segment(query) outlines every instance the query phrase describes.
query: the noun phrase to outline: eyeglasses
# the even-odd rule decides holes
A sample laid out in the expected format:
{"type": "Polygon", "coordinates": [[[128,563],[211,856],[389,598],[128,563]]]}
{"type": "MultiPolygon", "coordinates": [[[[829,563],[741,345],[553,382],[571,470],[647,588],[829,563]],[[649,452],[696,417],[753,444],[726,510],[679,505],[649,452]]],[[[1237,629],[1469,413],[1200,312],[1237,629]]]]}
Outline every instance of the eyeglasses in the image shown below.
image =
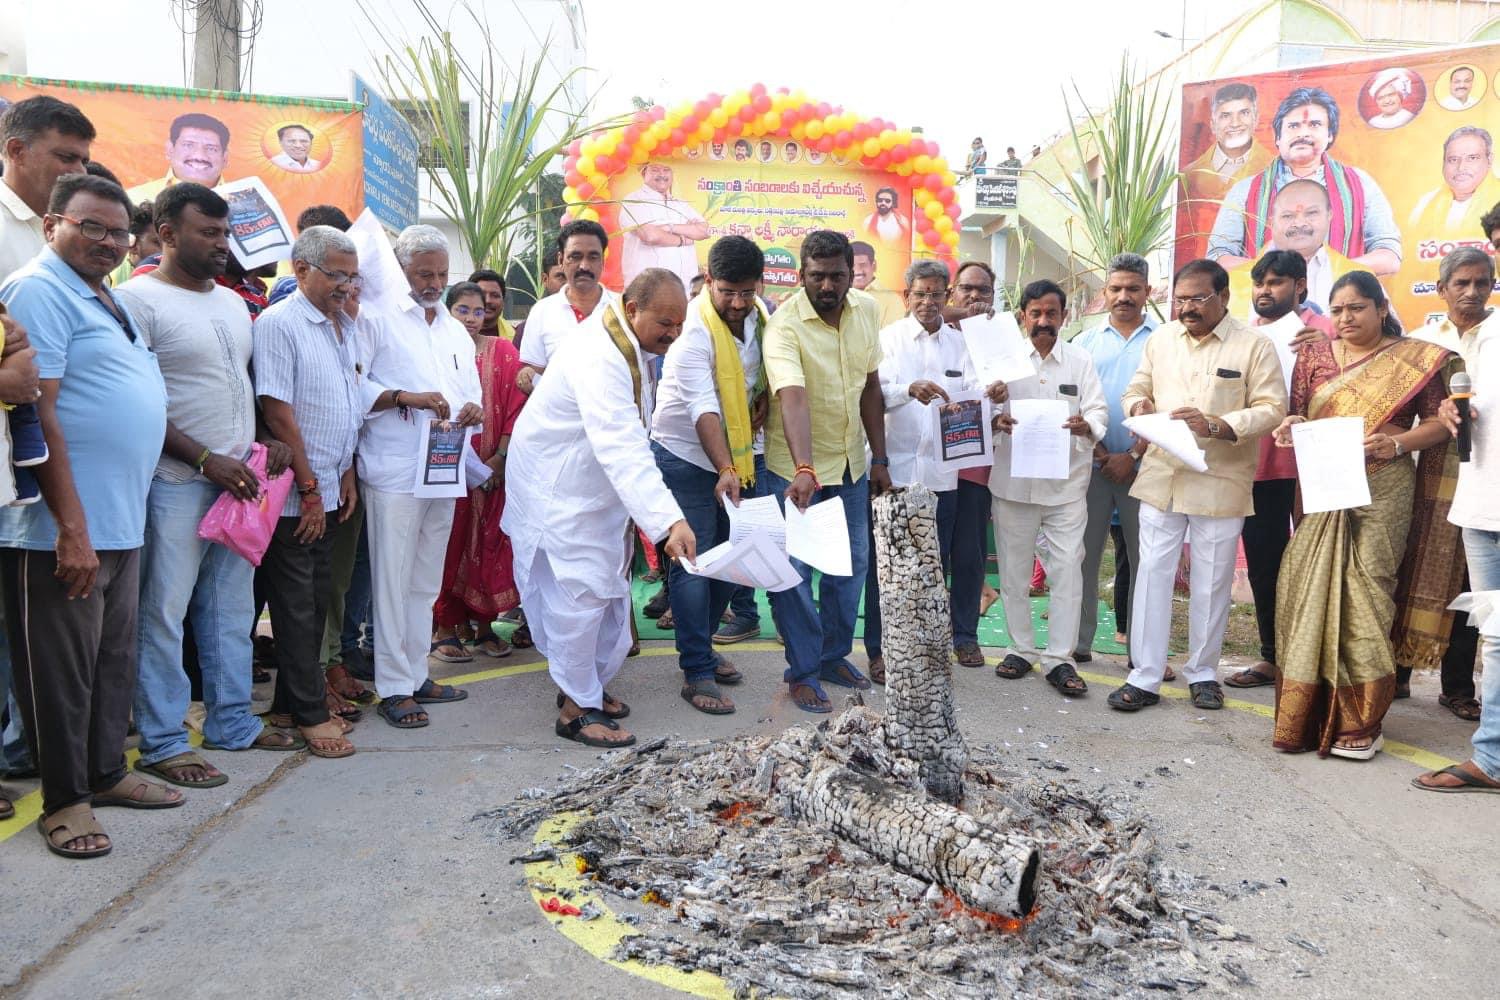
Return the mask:
{"type": "Polygon", "coordinates": [[[911,299],[918,301],[944,301],[947,297],[947,292],[908,291],[907,294],[911,299]]]}
{"type": "Polygon", "coordinates": [[[1172,300],[1175,307],[1180,308],[1187,306],[1201,306],[1210,299],[1216,297],[1217,293],[1207,293],[1199,295],[1183,297],[1174,295],[1172,300]]]}
{"type": "Polygon", "coordinates": [[[961,283],[956,286],[957,291],[964,294],[974,296],[985,299],[993,298],[995,291],[993,286],[983,285],[976,285],[961,283]]]}
{"type": "Polygon", "coordinates": [[[757,294],[754,289],[743,291],[734,291],[720,288],[716,290],[718,294],[731,302],[737,302],[748,305],[753,303],[757,294]]]}
{"type": "Polygon", "coordinates": [[[335,285],[347,285],[354,288],[361,288],[364,282],[362,275],[356,274],[351,275],[341,271],[331,271],[319,265],[309,261],[308,264],[332,280],[335,285]]]}
{"type": "Polygon", "coordinates": [[[82,235],[87,239],[96,242],[102,242],[107,238],[115,245],[122,248],[129,248],[132,244],[132,236],[127,229],[111,229],[98,222],[87,220],[81,220],[57,213],[51,213],[54,218],[58,218],[77,226],[82,235]]]}

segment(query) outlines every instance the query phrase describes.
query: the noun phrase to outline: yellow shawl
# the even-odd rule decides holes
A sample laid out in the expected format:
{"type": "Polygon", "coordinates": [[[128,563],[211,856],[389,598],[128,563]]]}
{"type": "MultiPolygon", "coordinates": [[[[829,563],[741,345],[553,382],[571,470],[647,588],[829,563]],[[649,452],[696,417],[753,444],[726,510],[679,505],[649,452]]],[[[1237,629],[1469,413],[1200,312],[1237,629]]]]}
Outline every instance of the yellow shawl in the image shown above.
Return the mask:
{"type": "MultiPolygon", "coordinates": [[[[715,379],[720,405],[720,413],[733,465],[743,484],[748,486],[754,482],[753,430],[747,390],[737,340],[715,308],[706,288],[698,297],[697,305],[701,317],[711,336],[715,357],[715,379]]],[[[755,336],[763,335],[768,318],[763,305],[756,299],[758,327],[755,336]]]]}

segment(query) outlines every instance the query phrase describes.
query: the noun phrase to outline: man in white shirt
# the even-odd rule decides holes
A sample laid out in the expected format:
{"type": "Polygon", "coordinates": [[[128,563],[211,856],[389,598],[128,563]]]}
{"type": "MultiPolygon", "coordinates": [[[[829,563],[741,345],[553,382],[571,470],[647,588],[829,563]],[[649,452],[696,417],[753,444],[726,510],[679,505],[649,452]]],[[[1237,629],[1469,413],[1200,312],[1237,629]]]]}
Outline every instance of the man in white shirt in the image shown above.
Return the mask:
{"type": "Polygon", "coordinates": [[[473,427],[484,419],[472,337],[444,308],[442,300],[448,281],[449,253],[446,237],[432,225],[413,225],[402,231],[393,249],[410,287],[409,297],[369,326],[368,363],[360,388],[369,414],[360,435],[356,459],[367,512],[375,618],[380,624],[380,642],[375,652],[374,673],[381,715],[398,729],[426,726],[428,719],[420,704],[463,700],[467,692],[431,681],[427,668],[432,606],[438,592],[454,506],[454,499],[414,497],[417,455],[428,418],[473,427]]]}
{"type": "Polygon", "coordinates": [[[322,161],[309,157],[313,136],[309,128],[299,124],[291,124],[280,127],[277,133],[282,152],[274,156],[271,163],[287,171],[299,173],[314,173],[323,166],[322,161]]]}
{"type": "Polygon", "coordinates": [[[1029,283],[1022,292],[1019,308],[1022,328],[1033,344],[1030,360],[1038,374],[1006,385],[1008,399],[1062,400],[1068,404],[1068,416],[1060,426],[1070,431],[1068,473],[1065,480],[1022,478],[1011,475],[1012,436],[1018,423],[1009,412],[999,414],[990,484],[1003,601],[1011,644],[995,674],[1013,680],[1030,672],[1039,657],[1048,682],[1066,697],[1082,696],[1087,689],[1071,661],[1081,613],[1082,569],[1094,443],[1102,439],[1108,426],[1108,409],[1092,359],[1086,351],[1058,339],[1066,308],[1066,295],[1056,283],[1043,279],[1029,283]],[[1050,588],[1047,649],[1037,650],[1028,591],[1033,558],[1041,558],[1050,588]]]}
{"type": "Polygon", "coordinates": [[[516,425],[507,458],[507,504],[500,526],[512,540],[515,578],[535,644],[560,690],[556,734],[587,745],[611,748],[636,742],[616,721],[630,709],[604,689],[624,663],[631,642],[631,597],[627,571],[632,550],[631,521],[654,542],[664,539],[669,558],[694,560],[697,550],[691,529],[652,461],[646,430],[654,405],[649,356],[663,354],[681,332],[688,304],[680,280],[670,271],[649,268],[630,283],[620,304],[613,303],[559,345],[557,374],[541,382],[516,425]]]}
{"type": "MultiPolygon", "coordinates": [[[[918,260],[907,268],[902,297],[909,315],[883,328],[879,334],[882,354],[879,377],[885,412],[886,445],[892,486],[901,487],[921,483],[938,495],[936,522],[942,569],[948,573],[957,509],[957,471],[941,468],[937,459],[931,406],[949,402],[952,394],[976,388],[977,378],[961,332],[943,320],[943,308],[948,298],[948,273],[945,265],[933,260],[918,260]]],[[[864,643],[872,681],[884,683],[878,577],[875,558],[871,558],[866,576],[864,643]]],[[[871,516],[871,548],[874,553],[873,520],[871,516]]]]}
{"type": "Polygon", "coordinates": [[[676,272],[686,289],[699,270],[694,242],[708,238],[711,230],[700,214],[685,201],[672,196],[673,173],[671,167],[664,163],[648,162],[640,167],[643,183],[640,189],[621,200],[622,221],[627,228],[624,234],[622,273],[627,283],[647,267],[661,267],[676,272]]]}
{"type": "MultiPolygon", "coordinates": [[[[719,239],[710,250],[705,291],[689,303],[682,336],[667,351],[653,424],[651,449],[664,482],[682,511],[701,551],[706,551],[730,538],[726,502],[738,505],[742,491],[751,496],[756,480],[754,448],[758,415],[763,422],[766,410],[765,392],[756,395],[761,366],[760,336],[768,319],[755,294],[764,272],[764,254],[752,240],[733,235],[719,239]],[[720,348],[734,348],[721,356],[720,348]]],[[[712,633],[735,592],[735,584],[690,574],[676,563],[669,568],[669,590],[675,642],[684,679],[681,696],[700,711],[710,714],[731,714],[735,707],[717,685],[741,683],[742,675],[712,649],[712,633]]]]}
{"type": "Polygon", "coordinates": [[[562,227],[558,239],[558,253],[566,280],[561,292],[547,296],[535,304],[528,316],[519,352],[523,368],[518,374],[516,384],[523,393],[531,393],[559,344],[607,306],[614,296],[600,283],[609,236],[598,223],[587,220],[575,220],[562,227]]]}

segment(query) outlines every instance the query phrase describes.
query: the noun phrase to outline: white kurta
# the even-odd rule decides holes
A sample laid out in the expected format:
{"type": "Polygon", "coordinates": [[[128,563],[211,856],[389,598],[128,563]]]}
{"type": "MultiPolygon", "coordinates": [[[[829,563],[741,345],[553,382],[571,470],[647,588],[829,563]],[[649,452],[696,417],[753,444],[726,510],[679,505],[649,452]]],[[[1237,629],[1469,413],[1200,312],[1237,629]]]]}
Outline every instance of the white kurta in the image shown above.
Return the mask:
{"type": "MultiPolygon", "coordinates": [[[[602,707],[603,683],[617,670],[629,645],[630,601],[627,526],[631,520],[653,541],[660,541],[683,514],[656,469],[628,365],[596,314],[559,345],[515,427],[507,457],[507,502],[501,525],[512,542],[516,580],[537,647],[548,660],[550,674],[561,689],[581,707],[602,707]]],[[[649,359],[631,335],[642,377],[643,407],[649,416],[652,400],[649,359]]]]}
{"type": "Polygon", "coordinates": [[[918,320],[909,316],[885,327],[880,334],[882,353],[879,376],[885,409],[886,446],[892,483],[899,488],[921,482],[936,492],[957,490],[957,472],[938,468],[931,406],[941,403],[921,404],[910,395],[910,385],[920,380],[931,381],[951,393],[977,389],[977,378],[962,335],[956,327],[943,323],[936,332],[928,333],[918,320]]]}

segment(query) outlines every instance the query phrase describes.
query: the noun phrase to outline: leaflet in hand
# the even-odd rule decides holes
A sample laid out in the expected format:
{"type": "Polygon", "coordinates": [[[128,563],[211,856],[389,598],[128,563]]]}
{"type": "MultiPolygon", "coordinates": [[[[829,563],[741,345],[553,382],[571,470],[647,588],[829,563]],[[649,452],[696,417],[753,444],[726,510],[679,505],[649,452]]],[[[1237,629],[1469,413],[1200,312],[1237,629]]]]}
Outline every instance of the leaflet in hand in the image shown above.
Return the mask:
{"type": "Polygon", "coordinates": [[[683,569],[690,574],[731,582],[746,587],[776,592],[793,588],[801,582],[800,575],[768,532],[761,528],[755,528],[737,540],[731,540],[700,554],[696,563],[682,562],[683,569]]]}
{"type": "Polygon", "coordinates": [[[963,319],[959,326],[980,384],[985,387],[997,381],[1009,383],[1036,376],[1036,372],[1029,358],[1030,346],[1012,314],[998,311],[993,317],[979,316],[963,319]]]}
{"type": "Polygon", "coordinates": [[[938,467],[946,471],[956,471],[984,464],[992,460],[991,402],[980,392],[953,392],[947,402],[935,400],[928,404],[933,424],[932,434],[934,454],[938,467]]]}
{"type": "Polygon", "coordinates": [[[1448,609],[1460,612],[1469,612],[1469,624],[1477,628],[1482,636],[1493,639],[1500,639],[1500,591],[1493,590],[1462,593],[1448,605],[1448,609]]]}
{"type": "Polygon", "coordinates": [[[839,576],[852,576],[852,563],[847,524],[842,499],[836,497],[810,506],[804,513],[789,502],[785,507],[787,555],[830,575],[839,576]]]}
{"type": "Polygon", "coordinates": [[[1303,513],[1316,513],[1366,506],[1372,503],[1365,463],[1364,441],[1365,435],[1364,421],[1358,417],[1332,417],[1292,424],[1291,431],[1298,467],[1303,513]]]}
{"type": "Polygon", "coordinates": [[[729,541],[734,542],[740,541],[756,531],[763,531],[769,534],[778,549],[786,551],[786,523],[776,497],[768,495],[754,498],[742,498],[738,507],[726,499],[725,504],[730,525],[729,541]]]}
{"type": "Polygon", "coordinates": [[[1268,337],[1274,345],[1278,359],[1281,364],[1287,389],[1290,393],[1292,377],[1297,355],[1291,350],[1291,343],[1306,325],[1295,310],[1273,322],[1256,328],[1258,332],[1268,337]]]}
{"type": "Polygon", "coordinates": [[[1206,455],[1185,421],[1171,418],[1167,413],[1152,413],[1129,417],[1124,421],[1126,428],[1142,439],[1160,448],[1195,471],[1207,472],[1206,455]]]}
{"type": "Polygon", "coordinates": [[[1014,399],[1009,402],[1011,416],[1016,422],[1011,433],[1011,450],[1010,473],[1012,478],[1050,479],[1054,480],[1067,479],[1070,471],[1071,432],[1063,426],[1070,416],[1068,401],[1061,399],[1014,399]]]}
{"type": "Polygon", "coordinates": [[[417,439],[416,470],[412,496],[419,498],[455,498],[467,496],[465,466],[462,459],[466,438],[470,431],[455,424],[436,420],[429,414],[424,414],[425,420],[417,439]]]}

